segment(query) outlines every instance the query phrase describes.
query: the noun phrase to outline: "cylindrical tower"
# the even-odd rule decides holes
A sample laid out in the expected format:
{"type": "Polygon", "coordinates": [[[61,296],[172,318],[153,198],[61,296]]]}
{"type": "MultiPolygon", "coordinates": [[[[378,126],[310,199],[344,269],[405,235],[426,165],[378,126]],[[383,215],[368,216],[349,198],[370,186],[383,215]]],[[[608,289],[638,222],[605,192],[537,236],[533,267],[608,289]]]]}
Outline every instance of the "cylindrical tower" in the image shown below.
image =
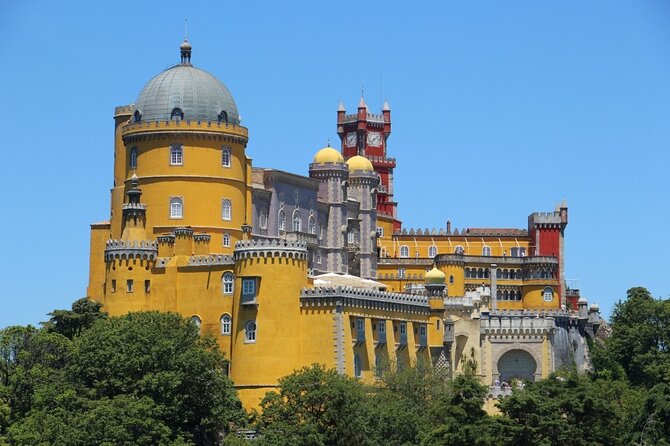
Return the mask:
{"type": "Polygon", "coordinates": [[[319,196],[324,198],[329,208],[326,228],[323,228],[325,237],[322,243],[325,256],[325,263],[321,269],[325,271],[347,273],[347,263],[345,245],[345,231],[347,223],[347,200],[346,193],[347,189],[345,185],[349,177],[348,169],[341,154],[329,146],[318,151],[309,167],[309,176],[320,181],[319,188],[319,196]]]}
{"type": "Polygon", "coordinates": [[[302,366],[301,351],[300,292],[307,284],[307,248],[305,242],[292,242],[283,240],[253,239],[247,241],[237,242],[235,250],[235,288],[232,335],[231,364],[231,377],[245,406],[257,407],[266,392],[275,388],[277,377],[287,375],[302,366]]]}
{"type": "Polygon", "coordinates": [[[376,204],[376,193],[379,182],[378,174],[374,170],[372,163],[366,158],[362,156],[355,156],[346,161],[349,171],[348,195],[359,203],[359,237],[356,255],[357,257],[358,275],[365,278],[376,279],[377,262],[376,249],[376,223],[377,219],[376,204]]]}
{"type": "MultiPolygon", "coordinates": [[[[241,126],[235,102],[225,85],[212,75],[191,65],[190,54],[184,54],[185,49],[181,48],[182,62],[160,73],[145,85],[132,109],[132,115],[125,109],[117,112],[117,120],[127,118],[120,130],[121,143],[115,145],[115,187],[128,183],[128,178],[135,173],[141,182],[147,209],[146,229],[151,238],[168,233],[179,227],[191,227],[197,233],[211,234],[210,250],[214,253],[231,253],[235,241],[243,239],[243,228],[249,223],[251,204],[248,198],[251,188],[251,181],[245,149],[248,139],[248,130],[241,126]],[[224,233],[227,241],[224,247],[224,233]]],[[[121,214],[122,202],[115,198],[117,194],[113,192],[111,238],[119,237],[120,226],[116,220],[121,214]]]]}

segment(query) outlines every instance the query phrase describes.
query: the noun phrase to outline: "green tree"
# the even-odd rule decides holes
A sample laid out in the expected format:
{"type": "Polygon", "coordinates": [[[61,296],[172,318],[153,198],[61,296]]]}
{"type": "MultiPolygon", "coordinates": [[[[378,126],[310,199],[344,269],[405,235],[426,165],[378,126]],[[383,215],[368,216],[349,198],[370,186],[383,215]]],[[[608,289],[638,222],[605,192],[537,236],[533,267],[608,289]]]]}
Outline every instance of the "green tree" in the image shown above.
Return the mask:
{"type": "Polygon", "coordinates": [[[362,445],[369,444],[367,428],[366,396],[362,384],[352,378],[340,375],[334,370],[326,370],[317,363],[280,379],[278,392],[269,392],[261,403],[262,410],[258,427],[262,436],[260,444],[266,445],[316,446],[321,445],[362,445]]]}
{"type": "Polygon", "coordinates": [[[84,330],[92,326],[97,320],[107,318],[107,314],[101,311],[102,305],[87,298],[82,298],[72,303],[72,310],[56,310],[48,314],[52,317],[48,321],[42,324],[47,331],[59,333],[70,339],[79,334],[84,330]]]}
{"type": "Polygon", "coordinates": [[[225,372],[227,364],[216,343],[211,337],[201,337],[196,326],[191,322],[175,314],[152,312],[146,312],[100,320],[74,340],[73,358],[70,370],[73,379],[91,391],[94,399],[112,398],[122,395],[131,395],[138,398],[147,397],[157,405],[161,420],[172,429],[176,437],[193,438],[197,444],[213,444],[217,439],[220,431],[232,424],[244,421],[244,413],[230,381],[225,372]]]}
{"type": "Polygon", "coordinates": [[[637,287],[628,290],[625,302],[618,302],[615,306],[611,320],[612,333],[606,343],[608,351],[614,360],[624,368],[631,383],[651,388],[658,383],[670,384],[670,300],[655,300],[645,288],[637,287]]]}
{"type": "Polygon", "coordinates": [[[666,384],[662,383],[656,385],[648,392],[640,410],[635,414],[634,423],[627,438],[627,443],[634,445],[647,445],[670,446],[670,387],[666,384]]]}
{"type": "Polygon", "coordinates": [[[500,433],[506,444],[560,445],[564,444],[581,445],[620,445],[627,444],[624,440],[628,420],[639,408],[639,398],[636,390],[629,388],[626,382],[606,380],[594,381],[588,377],[571,373],[563,376],[552,376],[547,379],[528,384],[523,391],[517,391],[499,402],[499,408],[504,416],[496,421],[500,433]]]}
{"type": "Polygon", "coordinates": [[[444,376],[434,371],[430,363],[420,361],[411,367],[406,367],[400,370],[396,370],[386,367],[377,383],[368,389],[368,400],[370,417],[369,426],[369,436],[372,444],[383,444],[391,446],[419,444],[424,436],[432,430],[430,415],[431,409],[440,396],[448,392],[448,385],[444,376]]]}

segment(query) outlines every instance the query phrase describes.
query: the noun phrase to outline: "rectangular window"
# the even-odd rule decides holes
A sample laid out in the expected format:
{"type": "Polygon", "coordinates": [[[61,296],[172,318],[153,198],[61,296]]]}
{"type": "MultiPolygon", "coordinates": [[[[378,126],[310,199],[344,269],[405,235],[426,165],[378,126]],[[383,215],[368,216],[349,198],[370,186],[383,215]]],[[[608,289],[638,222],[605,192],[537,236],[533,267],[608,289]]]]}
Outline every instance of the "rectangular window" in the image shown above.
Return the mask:
{"type": "Polygon", "coordinates": [[[401,279],[405,278],[405,274],[406,272],[405,268],[398,268],[398,278],[401,279]]]}
{"type": "Polygon", "coordinates": [[[365,340],[365,322],[364,318],[363,318],[358,317],[356,321],[356,341],[359,342],[364,342],[365,340]]]}
{"type": "Polygon", "coordinates": [[[111,281],[111,292],[114,293],[116,292],[116,281],[117,280],[113,279],[111,281]]]}
{"type": "Polygon", "coordinates": [[[384,231],[383,227],[376,227],[376,233],[377,237],[383,237],[384,235],[384,231]]]}
{"type": "Polygon", "coordinates": [[[134,283],[133,279],[128,279],[127,281],[127,285],[126,290],[128,293],[132,293],[133,291],[134,283]]]}
{"type": "Polygon", "coordinates": [[[150,280],[145,280],[144,285],[144,289],[145,293],[150,293],[150,280]]]}
{"type": "Polygon", "coordinates": [[[242,304],[249,303],[255,303],[256,293],[256,278],[242,278],[242,304]]]}
{"type": "Polygon", "coordinates": [[[399,325],[399,344],[402,345],[406,345],[407,343],[407,327],[406,322],[400,322],[399,325]]]}
{"type": "Polygon", "coordinates": [[[171,147],[170,160],[170,164],[173,165],[183,165],[183,153],[182,148],[180,145],[176,145],[171,147]]]}
{"type": "Polygon", "coordinates": [[[316,263],[319,263],[319,265],[322,261],[321,253],[320,250],[317,250],[316,255],[316,263]]]}
{"type": "Polygon", "coordinates": [[[384,320],[378,320],[376,326],[377,324],[377,339],[378,343],[383,344],[381,343],[386,343],[386,321],[384,320]]]}

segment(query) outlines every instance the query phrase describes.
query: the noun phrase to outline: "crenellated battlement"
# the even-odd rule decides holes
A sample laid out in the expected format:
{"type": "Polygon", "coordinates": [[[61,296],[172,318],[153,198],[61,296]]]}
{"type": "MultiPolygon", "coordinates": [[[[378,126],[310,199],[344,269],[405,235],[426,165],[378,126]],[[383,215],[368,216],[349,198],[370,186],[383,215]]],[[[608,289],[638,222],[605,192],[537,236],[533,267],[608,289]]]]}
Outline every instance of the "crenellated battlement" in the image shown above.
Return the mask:
{"type": "Polygon", "coordinates": [[[547,315],[544,316],[529,314],[528,315],[512,316],[510,315],[506,316],[486,317],[482,316],[480,320],[480,333],[486,335],[544,335],[552,333],[556,326],[554,318],[547,315]]]}
{"type": "Polygon", "coordinates": [[[211,255],[207,256],[191,256],[188,261],[188,266],[233,266],[235,261],[234,257],[230,255],[211,255]]]}
{"type": "Polygon", "coordinates": [[[124,138],[137,136],[149,132],[163,131],[176,132],[191,132],[195,131],[199,132],[224,133],[232,134],[244,139],[248,139],[248,129],[240,125],[230,123],[211,121],[198,121],[184,120],[182,121],[176,120],[174,121],[143,121],[136,123],[130,122],[123,127],[123,132],[124,138]]]}
{"type": "Polygon", "coordinates": [[[323,305],[324,300],[328,301],[331,300],[345,306],[368,306],[373,307],[379,304],[389,304],[411,306],[420,311],[429,311],[428,296],[412,294],[381,291],[372,289],[348,287],[339,287],[327,287],[305,288],[302,290],[300,298],[303,306],[323,305]]]}
{"type": "Polygon", "coordinates": [[[138,241],[116,240],[108,240],[106,243],[106,247],[104,253],[106,261],[134,259],[151,260],[155,260],[158,253],[158,243],[155,241],[138,241]]]}
{"type": "Polygon", "coordinates": [[[303,241],[293,241],[278,239],[250,239],[252,240],[239,241],[235,243],[234,259],[244,259],[254,257],[283,257],[303,260],[307,260],[307,244],[303,241]]]}
{"type": "Polygon", "coordinates": [[[122,210],[136,210],[145,211],[146,209],[146,204],[140,203],[123,203],[122,206],[122,210]]]}

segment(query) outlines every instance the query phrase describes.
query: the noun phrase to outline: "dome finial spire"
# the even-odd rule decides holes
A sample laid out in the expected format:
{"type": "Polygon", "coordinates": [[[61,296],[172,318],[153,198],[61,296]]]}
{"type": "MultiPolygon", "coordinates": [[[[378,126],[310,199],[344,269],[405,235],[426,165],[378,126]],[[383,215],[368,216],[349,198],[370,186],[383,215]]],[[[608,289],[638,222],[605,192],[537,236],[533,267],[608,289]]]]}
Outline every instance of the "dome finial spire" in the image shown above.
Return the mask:
{"type": "Polygon", "coordinates": [[[185,35],[184,40],[180,46],[181,64],[187,65],[191,65],[190,58],[191,60],[191,55],[192,47],[187,38],[188,32],[188,23],[186,18],[185,21],[185,35]]]}

